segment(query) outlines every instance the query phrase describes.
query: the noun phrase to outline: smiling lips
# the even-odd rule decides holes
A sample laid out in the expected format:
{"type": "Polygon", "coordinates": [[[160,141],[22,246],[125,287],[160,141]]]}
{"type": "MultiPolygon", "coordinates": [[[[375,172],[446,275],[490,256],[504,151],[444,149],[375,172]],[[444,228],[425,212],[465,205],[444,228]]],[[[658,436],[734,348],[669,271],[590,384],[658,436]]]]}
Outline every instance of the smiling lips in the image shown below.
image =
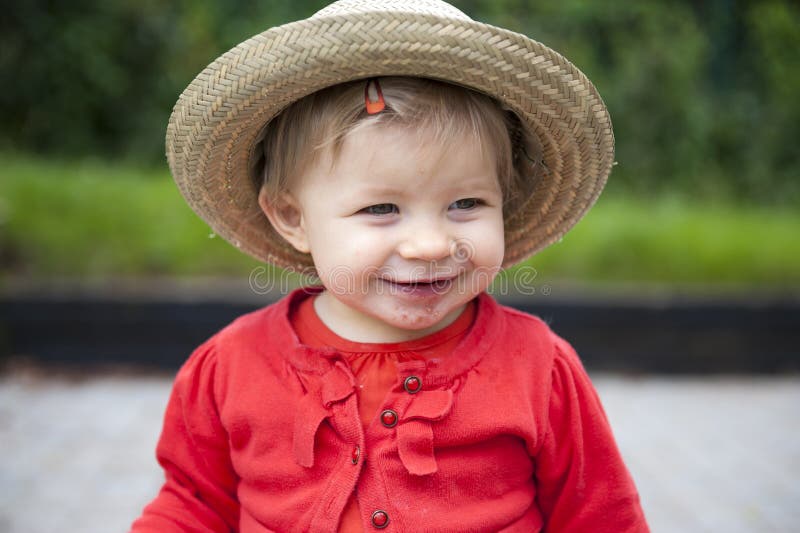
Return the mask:
{"type": "Polygon", "coordinates": [[[382,280],[400,294],[404,294],[418,297],[442,294],[450,288],[455,278],[441,278],[441,279],[422,281],[424,280],[417,280],[405,282],[401,281],[394,281],[387,279],[382,280]]]}
{"type": "Polygon", "coordinates": [[[454,278],[441,278],[443,279],[425,280],[399,281],[397,280],[385,280],[391,283],[402,285],[427,285],[441,283],[446,283],[452,280],[454,278]]]}

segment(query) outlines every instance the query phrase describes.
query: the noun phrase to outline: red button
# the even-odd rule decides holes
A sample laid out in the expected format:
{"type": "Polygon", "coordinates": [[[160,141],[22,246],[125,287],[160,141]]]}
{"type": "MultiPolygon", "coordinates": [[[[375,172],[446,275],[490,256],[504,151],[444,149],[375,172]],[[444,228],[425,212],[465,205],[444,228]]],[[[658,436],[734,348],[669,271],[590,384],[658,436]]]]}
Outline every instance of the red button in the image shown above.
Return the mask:
{"type": "Polygon", "coordinates": [[[405,379],[404,384],[404,388],[408,393],[413,394],[418,393],[421,389],[422,384],[420,379],[416,376],[410,376],[405,379]]]}
{"type": "Polygon", "coordinates": [[[372,525],[377,529],[382,529],[388,526],[389,520],[388,514],[382,510],[376,510],[372,515],[372,525]]]}
{"type": "Polygon", "coordinates": [[[381,421],[384,426],[388,428],[394,427],[397,423],[398,419],[396,411],[386,409],[381,414],[381,421]]]}
{"type": "Polygon", "coordinates": [[[353,464],[357,464],[359,460],[360,456],[360,447],[356,445],[353,449],[351,459],[353,464]]]}

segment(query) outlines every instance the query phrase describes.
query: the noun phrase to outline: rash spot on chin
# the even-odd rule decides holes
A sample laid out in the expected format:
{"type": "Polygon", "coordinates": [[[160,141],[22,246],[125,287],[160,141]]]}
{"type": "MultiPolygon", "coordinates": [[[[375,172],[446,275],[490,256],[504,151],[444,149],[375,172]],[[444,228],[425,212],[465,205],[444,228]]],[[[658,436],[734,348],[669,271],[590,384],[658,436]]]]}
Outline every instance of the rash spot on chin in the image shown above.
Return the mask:
{"type": "Polygon", "coordinates": [[[436,309],[431,305],[426,305],[424,313],[410,313],[406,311],[397,310],[400,322],[412,326],[417,326],[422,325],[426,327],[430,327],[432,318],[434,322],[438,322],[442,317],[442,312],[436,309]]]}

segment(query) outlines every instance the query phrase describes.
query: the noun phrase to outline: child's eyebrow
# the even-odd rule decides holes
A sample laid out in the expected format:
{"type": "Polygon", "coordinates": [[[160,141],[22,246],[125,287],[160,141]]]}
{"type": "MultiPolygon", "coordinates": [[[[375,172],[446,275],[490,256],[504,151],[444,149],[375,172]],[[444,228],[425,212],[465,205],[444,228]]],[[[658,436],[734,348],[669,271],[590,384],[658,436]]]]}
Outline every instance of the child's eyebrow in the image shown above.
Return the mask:
{"type": "Polygon", "coordinates": [[[467,195],[485,195],[489,196],[501,193],[499,187],[494,187],[484,182],[479,182],[469,181],[447,190],[447,192],[460,193],[467,195]]]}
{"type": "Polygon", "coordinates": [[[370,195],[377,194],[377,195],[384,194],[393,194],[402,196],[406,194],[405,188],[395,187],[390,186],[386,185],[372,185],[370,186],[365,186],[359,190],[361,193],[370,195]]]}
{"type": "MultiPolygon", "coordinates": [[[[446,189],[445,192],[458,191],[464,191],[470,194],[480,193],[483,194],[492,194],[499,191],[484,182],[478,182],[470,180],[466,180],[465,182],[446,189]]],[[[359,192],[366,195],[394,195],[403,197],[409,195],[411,191],[401,187],[396,187],[388,185],[365,185],[359,192]]]]}

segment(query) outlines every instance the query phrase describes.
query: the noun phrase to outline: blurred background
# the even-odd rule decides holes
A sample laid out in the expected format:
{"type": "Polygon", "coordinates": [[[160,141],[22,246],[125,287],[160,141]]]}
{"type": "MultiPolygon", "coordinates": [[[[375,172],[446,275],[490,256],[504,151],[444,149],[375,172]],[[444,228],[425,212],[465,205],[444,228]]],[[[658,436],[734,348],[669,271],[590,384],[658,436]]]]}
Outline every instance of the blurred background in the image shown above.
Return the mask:
{"type": "MultiPolygon", "coordinates": [[[[497,290],[497,299],[541,316],[577,347],[597,384],[635,478],[654,531],[790,531],[800,519],[800,490],[793,481],[800,472],[800,423],[792,407],[800,404],[800,237],[800,5],[791,0],[558,1],[476,0],[451,2],[473,18],[524,33],[562,52],[594,82],[609,108],[615,129],[617,164],[597,205],[563,240],[524,263],[535,271],[534,289],[523,295],[497,290]]],[[[291,286],[304,282],[248,258],[217,236],[187,207],[169,175],[164,156],[164,133],[171,108],[181,91],[210,61],[241,41],[269,27],[310,16],[326,1],[175,0],[32,1],[6,8],[0,23],[0,362],[0,532],[124,530],[159,486],[160,475],[152,456],[172,375],[193,347],[237,315],[278,299],[289,288],[268,282],[279,277],[291,286]]],[[[514,268],[499,277],[497,287],[513,286],[514,268]]]]}

